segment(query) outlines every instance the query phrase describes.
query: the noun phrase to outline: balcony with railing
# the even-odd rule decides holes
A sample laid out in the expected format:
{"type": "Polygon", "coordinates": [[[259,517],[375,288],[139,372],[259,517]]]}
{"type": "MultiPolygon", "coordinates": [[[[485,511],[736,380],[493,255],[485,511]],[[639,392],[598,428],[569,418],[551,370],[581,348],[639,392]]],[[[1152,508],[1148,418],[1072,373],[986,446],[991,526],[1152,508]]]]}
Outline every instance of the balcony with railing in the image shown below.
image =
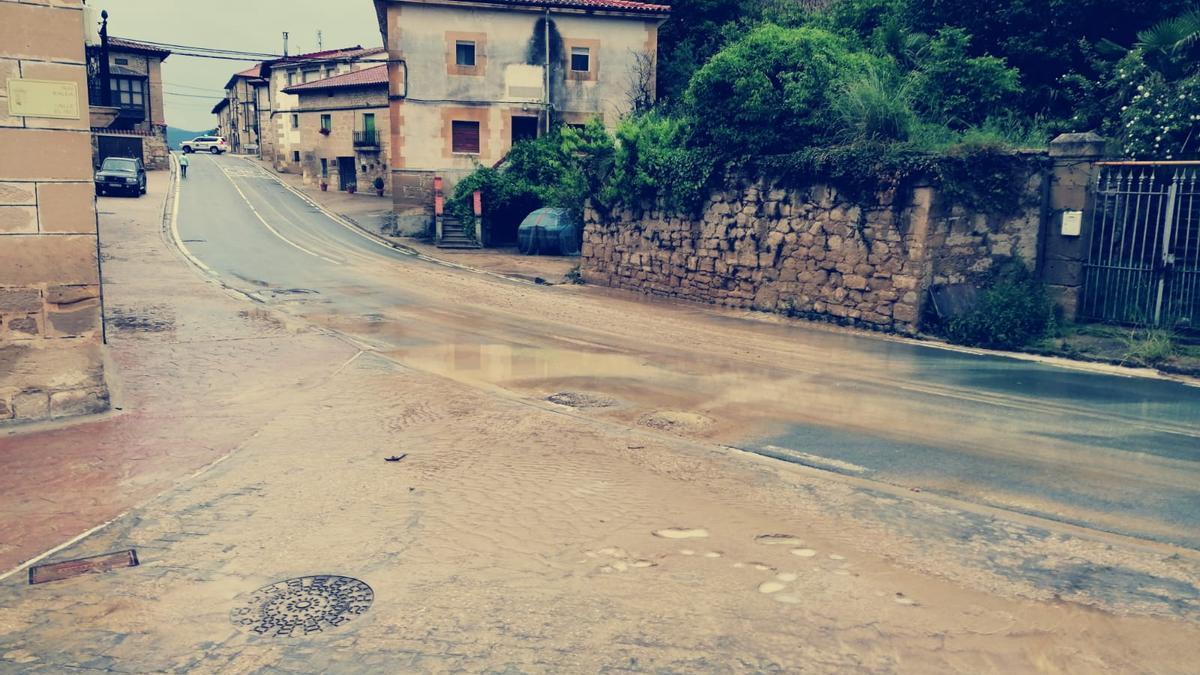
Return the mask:
{"type": "Polygon", "coordinates": [[[377,130],[362,130],[354,132],[353,144],[356,149],[373,150],[379,149],[379,140],[377,130]]]}

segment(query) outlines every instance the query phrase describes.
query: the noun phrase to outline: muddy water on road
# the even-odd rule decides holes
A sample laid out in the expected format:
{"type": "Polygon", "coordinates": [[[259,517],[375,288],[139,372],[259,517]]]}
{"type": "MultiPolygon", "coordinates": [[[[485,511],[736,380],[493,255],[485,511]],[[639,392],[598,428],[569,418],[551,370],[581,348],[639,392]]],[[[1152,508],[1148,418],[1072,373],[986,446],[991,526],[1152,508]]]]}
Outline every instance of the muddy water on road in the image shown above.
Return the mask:
{"type": "MultiPolygon", "coordinates": [[[[793,353],[768,364],[730,354],[696,353],[685,340],[652,348],[582,331],[419,303],[351,318],[341,314],[310,315],[310,319],[367,340],[404,365],[537,402],[583,397],[606,401],[607,405],[566,405],[581,414],[635,428],[734,446],[780,460],[1111,532],[1200,549],[1200,436],[1192,416],[1200,406],[1200,391],[1172,384],[1106,376],[1007,359],[941,351],[881,340],[870,352],[796,344],[793,353]]],[[[830,333],[820,337],[836,343],[846,337],[830,333]]]]}

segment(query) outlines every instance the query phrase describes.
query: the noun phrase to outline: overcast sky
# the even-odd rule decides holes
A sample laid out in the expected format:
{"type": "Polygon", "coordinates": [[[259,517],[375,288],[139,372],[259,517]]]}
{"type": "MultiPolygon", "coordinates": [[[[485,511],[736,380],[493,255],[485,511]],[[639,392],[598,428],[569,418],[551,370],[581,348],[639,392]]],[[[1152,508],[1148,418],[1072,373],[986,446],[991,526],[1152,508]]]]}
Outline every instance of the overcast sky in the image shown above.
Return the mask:
{"type": "MultiPolygon", "coordinates": [[[[382,46],[372,0],[87,0],[87,5],[109,12],[110,35],[185,45],[277,54],[282,51],[282,31],[290,32],[289,53],[300,53],[317,50],[317,30],[323,31],[323,44],[326,49],[357,45],[372,47],[382,46]]],[[[166,60],[163,66],[166,116],[169,125],[190,130],[205,130],[216,125],[211,109],[223,95],[223,87],[231,74],[249,68],[254,63],[186,57],[176,54],[166,60]]]]}

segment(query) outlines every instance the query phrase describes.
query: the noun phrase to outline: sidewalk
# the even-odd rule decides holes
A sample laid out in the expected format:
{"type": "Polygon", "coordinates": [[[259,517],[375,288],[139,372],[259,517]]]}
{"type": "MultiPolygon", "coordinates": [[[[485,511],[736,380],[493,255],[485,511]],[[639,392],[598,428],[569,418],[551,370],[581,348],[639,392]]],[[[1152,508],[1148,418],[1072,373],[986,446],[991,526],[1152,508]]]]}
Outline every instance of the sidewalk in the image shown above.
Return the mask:
{"type": "Polygon", "coordinates": [[[390,196],[380,197],[372,191],[353,194],[334,190],[322,191],[317,187],[304,184],[301,175],[275,172],[269,162],[247,157],[260,165],[285,184],[299,191],[326,209],[339,215],[369,232],[429,257],[441,259],[462,266],[540,283],[555,284],[572,283],[571,272],[579,267],[580,258],[560,256],[528,256],[520,254],[515,247],[490,248],[471,250],[442,249],[420,238],[395,236],[390,233],[392,202],[390,196]]]}

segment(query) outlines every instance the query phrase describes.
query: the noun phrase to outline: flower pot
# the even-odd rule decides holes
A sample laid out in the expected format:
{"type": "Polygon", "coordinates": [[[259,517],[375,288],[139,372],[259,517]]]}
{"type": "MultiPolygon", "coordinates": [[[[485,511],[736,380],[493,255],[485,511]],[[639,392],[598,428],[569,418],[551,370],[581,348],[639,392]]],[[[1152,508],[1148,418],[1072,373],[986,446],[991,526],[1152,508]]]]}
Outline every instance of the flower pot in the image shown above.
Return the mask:
{"type": "Polygon", "coordinates": [[[384,195],[385,190],[381,188],[376,190],[377,194],[379,197],[383,197],[384,195]]]}
{"type": "Polygon", "coordinates": [[[328,184],[323,182],[319,186],[321,191],[327,191],[328,189],[328,184]]]}
{"type": "Polygon", "coordinates": [[[356,193],[356,186],[352,184],[351,185],[347,185],[346,190],[348,193],[352,194],[356,193]]]}

